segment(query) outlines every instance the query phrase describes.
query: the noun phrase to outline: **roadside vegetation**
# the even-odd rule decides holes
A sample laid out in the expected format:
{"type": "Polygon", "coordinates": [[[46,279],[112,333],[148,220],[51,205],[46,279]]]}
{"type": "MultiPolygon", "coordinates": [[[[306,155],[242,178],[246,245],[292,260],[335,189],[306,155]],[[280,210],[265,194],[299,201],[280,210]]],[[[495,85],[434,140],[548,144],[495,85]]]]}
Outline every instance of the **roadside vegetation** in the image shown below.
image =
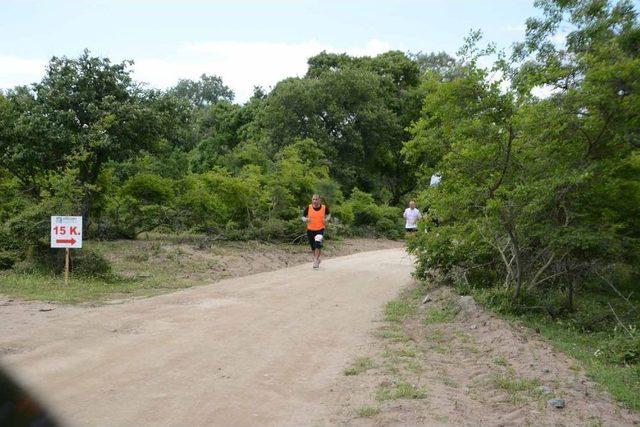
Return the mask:
{"type": "MultiPolygon", "coordinates": [[[[520,425],[561,423],[592,425],[626,425],[637,419],[637,413],[627,412],[639,410],[638,389],[630,366],[623,366],[594,355],[589,345],[596,344],[597,338],[539,316],[525,316],[506,313],[487,303],[480,291],[471,294],[485,305],[478,304],[469,294],[436,280],[417,280],[383,308],[383,320],[376,330],[377,343],[369,348],[369,353],[360,354],[344,371],[345,381],[351,385],[344,411],[345,422],[358,418],[372,418],[380,424],[458,424],[467,422],[471,416],[476,423],[512,423],[520,425]],[[608,392],[621,403],[612,402],[605,409],[601,404],[610,400],[602,392],[608,392]],[[573,359],[565,358],[556,350],[562,350],[573,359]]],[[[601,349],[612,343],[605,340],[597,344],[601,349]]]]}
{"type": "MultiPolygon", "coordinates": [[[[590,376],[605,385],[611,393],[631,408],[640,409],[640,194],[640,33],[637,12],[630,2],[540,1],[542,16],[528,20],[525,40],[497,62],[491,79],[486,71],[471,65],[457,78],[432,81],[419,119],[411,126],[413,137],[402,150],[415,168],[424,171],[418,177],[421,204],[431,207],[425,231],[409,238],[408,246],[418,259],[417,278],[451,284],[461,293],[473,295],[484,306],[529,325],[566,352],[582,361],[590,376]],[[549,95],[541,100],[531,94],[533,86],[545,87],[549,95]],[[433,172],[443,176],[439,187],[427,186],[433,172]],[[563,29],[568,32],[562,44],[552,37],[563,29]]],[[[448,318],[446,311],[432,314],[429,319],[448,318]]],[[[472,58],[483,52],[467,49],[472,58]]]]}
{"type": "MultiPolygon", "coordinates": [[[[579,361],[578,371],[584,369],[589,377],[603,386],[612,396],[631,409],[640,411],[640,340],[638,332],[640,325],[640,296],[634,291],[638,289],[636,281],[628,279],[621,282],[615,290],[603,288],[599,283],[584,284],[576,298],[576,309],[570,312],[561,309],[564,295],[559,291],[541,295],[528,295],[526,300],[514,305],[508,290],[449,283],[460,295],[470,295],[486,308],[518,324],[522,324],[538,333],[558,349],[579,361]]],[[[497,365],[506,365],[506,359],[499,357],[492,361],[497,365]]],[[[450,310],[446,304],[440,311],[444,313],[450,310]]]]}
{"type": "MultiPolygon", "coordinates": [[[[173,235],[146,233],[135,240],[87,241],[87,253],[95,253],[105,260],[108,267],[100,272],[83,270],[82,251],[73,251],[71,261],[74,269],[66,286],[62,276],[44,268],[33,267],[28,261],[18,263],[13,269],[0,271],[0,294],[4,298],[78,304],[100,304],[138,297],[146,297],[194,286],[206,285],[226,278],[236,277],[284,268],[310,262],[310,257],[306,240],[300,244],[254,241],[212,241],[207,235],[181,234],[173,235]]],[[[331,240],[325,247],[326,256],[342,256],[363,251],[399,247],[401,243],[383,239],[344,238],[331,240]]]]}
{"type": "Polygon", "coordinates": [[[586,286],[578,295],[578,306],[574,312],[567,314],[550,313],[546,308],[553,308],[560,296],[540,297],[535,299],[545,305],[535,308],[521,306],[513,308],[503,296],[484,289],[473,289],[470,293],[487,307],[538,332],[558,349],[578,360],[589,377],[601,384],[611,395],[630,408],[640,412],[640,336],[638,332],[640,325],[640,316],[638,312],[640,305],[640,298],[634,291],[638,285],[633,282],[619,288],[631,297],[627,300],[621,299],[613,290],[607,291],[596,285],[586,286]]]}

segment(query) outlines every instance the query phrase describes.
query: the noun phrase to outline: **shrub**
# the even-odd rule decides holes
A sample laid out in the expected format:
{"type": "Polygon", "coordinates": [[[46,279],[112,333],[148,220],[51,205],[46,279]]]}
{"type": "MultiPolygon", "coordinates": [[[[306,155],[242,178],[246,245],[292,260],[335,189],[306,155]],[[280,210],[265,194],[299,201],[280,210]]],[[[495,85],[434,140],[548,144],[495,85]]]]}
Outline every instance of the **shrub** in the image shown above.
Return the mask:
{"type": "Polygon", "coordinates": [[[367,225],[375,225],[381,217],[380,211],[374,200],[373,196],[356,188],[355,188],[352,193],[350,198],[347,203],[354,215],[354,225],[358,226],[367,225]]]}
{"type": "MultiPolygon", "coordinates": [[[[35,271],[47,273],[59,274],[63,273],[65,264],[65,250],[50,248],[48,244],[41,242],[30,248],[27,257],[21,266],[21,270],[28,271],[35,271]]],[[[70,261],[70,270],[79,275],[92,277],[97,276],[108,276],[111,272],[111,265],[102,255],[88,248],[84,248],[79,250],[71,250],[70,261]]]]}
{"type": "Polygon", "coordinates": [[[304,232],[304,230],[299,219],[285,220],[276,218],[272,218],[258,224],[247,232],[247,237],[263,240],[271,240],[290,241],[304,232]]]}
{"type": "Polygon", "coordinates": [[[173,181],[154,174],[146,173],[141,173],[130,178],[125,184],[123,188],[123,193],[137,200],[143,204],[165,204],[170,202],[173,198],[173,181]]]}
{"type": "Polygon", "coordinates": [[[609,341],[605,353],[607,358],[610,362],[622,365],[629,364],[640,364],[640,333],[634,330],[633,337],[623,333],[618,333],[613,339],[609,341]]]}
{"type": "Polygon", "coordinates": [[[383,235],[390,238],[399,238],[402,236],[402,232],[399,226],[397,221],[394,221],[388,218],[382,218],[377,221],[375,226],[376,230],[383,235]]]}
{"type": "Polygon", "coordinates": [[[349,204],[341,204],[343,205],[331,206],[331,212],[335,222],[336,218],[341,224],[345,225],[349,225],[354,223],[355,216],[354,215],[352,206],[349,204]]]}
{"type": "Polygon", "coordinates": [[[100,254],[94,251],[86,249],[81,249],[83,250],[73,252],[72,265],[71,263],[73,274],[90,277],[102,277],[110,275],[112,273],[111,264],[100,254]]]}
{"type": "Polygon", "coordinates": [[[15,263],[17,260],[17,254],[14,252],[8,251],[4,251],[0,249],[0,270],[4,270],[12,268],[15,263]]]}
{"type": "Polygon", "coordinates": [[[377,204],[372,195],[355,188],[347,202],[335,209],[334,212],[342,221],[345,224],[352,227],[351,233],[375,236],[383,236],[391,238],[401,238],[403,229],[401,223],[402,218],[400,209],[392,206],[377,204]]]}

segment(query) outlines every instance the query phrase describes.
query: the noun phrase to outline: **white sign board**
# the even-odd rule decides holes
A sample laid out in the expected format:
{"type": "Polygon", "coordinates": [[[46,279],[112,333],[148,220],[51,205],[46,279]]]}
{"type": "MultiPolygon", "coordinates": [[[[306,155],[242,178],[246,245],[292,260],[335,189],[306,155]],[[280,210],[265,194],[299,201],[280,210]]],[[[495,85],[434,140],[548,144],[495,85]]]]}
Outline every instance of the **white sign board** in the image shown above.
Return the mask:
{"type": "Polygon", "coordinates": [[[51,248],[82,248],[82,216],[51,216],[51,248]]]}

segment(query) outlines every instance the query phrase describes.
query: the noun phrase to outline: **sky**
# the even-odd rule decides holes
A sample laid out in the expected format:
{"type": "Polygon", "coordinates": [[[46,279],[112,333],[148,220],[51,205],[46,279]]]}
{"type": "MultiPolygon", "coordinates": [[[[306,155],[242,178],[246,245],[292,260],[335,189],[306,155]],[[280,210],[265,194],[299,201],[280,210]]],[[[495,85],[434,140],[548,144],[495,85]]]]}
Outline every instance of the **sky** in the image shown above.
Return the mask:
{"type": "Polygon", "coordinates": [[[220,76],[236,95],[236,102],[244,102],[252,95],[254,85],[268,90],[283,78],[304,75],[308,58],[323,51],[373,56],[386,51],[422,52],[445,51],[454,55],[471,29],[481,29],[486,42],[494,42],[500,47],[507,48],[523,37],[526,18],[541,14],[533,6],[533,0],[403,0],[391,1],[329,0],[269,1],[229,0],[223,1],[113,0],[109,1],[67,0],[0,0],[0,90],[38,81],[43,77],[46,64],[52,56],[78,57],[86,47],[93,55],[109,57],[112,61],[133,60],[133,78],[159,89],[171,87],[181,78],[197,79],[203,73],[220,76]]]}

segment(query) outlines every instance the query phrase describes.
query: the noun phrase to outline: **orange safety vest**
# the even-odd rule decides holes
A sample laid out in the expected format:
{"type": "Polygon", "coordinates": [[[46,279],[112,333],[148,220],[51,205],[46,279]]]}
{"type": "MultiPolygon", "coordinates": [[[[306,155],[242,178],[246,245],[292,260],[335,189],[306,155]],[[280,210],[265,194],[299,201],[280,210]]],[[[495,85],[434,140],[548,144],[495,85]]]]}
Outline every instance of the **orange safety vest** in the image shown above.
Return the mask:
{"type": "Polygon", "coordinates": [[[317,212],[313,207],[313,205],[309,205],[308,210],[308,216],[307,229],[313,231],[317,231],[321,230],[325,228],[325,213],[326,209],[325,205],[321,205],[321,207],[317,212]]]}

